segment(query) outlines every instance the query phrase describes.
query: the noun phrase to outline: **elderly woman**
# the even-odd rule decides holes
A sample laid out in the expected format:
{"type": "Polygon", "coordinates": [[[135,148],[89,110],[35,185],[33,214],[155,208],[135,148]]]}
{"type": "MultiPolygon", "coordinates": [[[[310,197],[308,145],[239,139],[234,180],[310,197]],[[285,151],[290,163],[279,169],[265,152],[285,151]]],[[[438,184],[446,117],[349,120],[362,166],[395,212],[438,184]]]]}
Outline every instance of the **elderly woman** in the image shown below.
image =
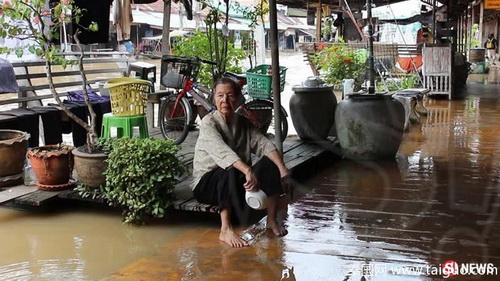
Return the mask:
{"type": "Polygon", "coordinates": [[[231,224],[231,215],[233,211],[240,211],[248,207],[244,201],[245,191],[256,191],[260,189],[268,196],[267,221],[267,226],[275,235],[280,236],[286,235],[287,231],[277,222],[277,205],[279,196],[283,191],[282,181],[288,177],[289,172],[283,161],[281,156],[272,143],[250,123],[248,119],[235,113],[236,108],[240,105],[243,98],[240,87],[233,79],[223,78],[217,82],[213,99],[217,110],[206,115],[201,122],[199,137],[195,147],[193,174],[193,192],[196,199],[200,202],[220,206],[221,228],[219,239],[233,247],[244,247],[249,245],[235,233],[231,224]],[[252,152],[261,159],[252,167],[251,156],[252,152]]]}

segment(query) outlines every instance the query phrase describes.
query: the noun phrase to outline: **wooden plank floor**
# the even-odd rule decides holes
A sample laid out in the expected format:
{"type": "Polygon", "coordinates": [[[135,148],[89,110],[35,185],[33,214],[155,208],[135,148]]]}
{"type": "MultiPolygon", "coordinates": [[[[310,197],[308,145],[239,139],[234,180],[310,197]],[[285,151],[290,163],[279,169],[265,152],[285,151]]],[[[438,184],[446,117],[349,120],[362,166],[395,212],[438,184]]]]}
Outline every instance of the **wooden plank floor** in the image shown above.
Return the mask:
{"type": "MultiPolygon", "coordinates": [[[[216,213],[219,211],[217,207],[199,203],[193,197],[190,185],[191,179],[191,170],[194,153],[194,147],[199,133],[194,129],[188,136],[178,153],[182,160],[189,169],[188,173],[180,180],[176,187],[175,193],[177,198],[173,203],[172,208],[179,210],[216,213]]],[[[22,185],[11,187],[0,191],[0,204],[8,202],[18,205],[24,205],[37,207],[49,204],[53,199],[78,200],[90,201],[105,204],[102,200],[93,200],[86,198],[82,198],[74,190],[52,191],[39,190],[35,187],[29,187],[22,185]]],[[[293,176],[301,174],[298,168],[307,164],[328,150],[324,144],[320,145],[316,145],[303,142],[297,136],[293,136],[286,139],[283,145],[285,163],[292,172],[293,176]]],[[[150,129],[150,136],[154,137],[161,138],[161,134],[158,128],[150,129]]],[[[333,146],[333,143],[328,143],[329,146],[333,146]]]]}

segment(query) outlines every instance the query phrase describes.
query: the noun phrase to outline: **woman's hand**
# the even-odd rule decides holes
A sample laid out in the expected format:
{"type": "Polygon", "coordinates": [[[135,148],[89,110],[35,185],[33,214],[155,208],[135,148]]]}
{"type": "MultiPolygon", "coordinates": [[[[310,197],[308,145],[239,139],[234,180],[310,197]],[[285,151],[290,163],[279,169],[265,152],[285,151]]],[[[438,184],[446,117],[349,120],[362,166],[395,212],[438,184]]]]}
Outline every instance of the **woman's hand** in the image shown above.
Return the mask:
{"type": "Polygon", "coordinates": [[[258,181],[251,167],[246,164],[242,161],[241,160],[237,160],[234,164],[233,162],[233,167],[237,169],[242,173],[244,174],[246,181],[243,186],[246,191],[258,191],[258,181]]]}
{"type": "Polygon", "coordinates": [[[243,185],[246,191],[258,191],[258,181],[252,169],[250,167],[245,173],[246,182],[243,185]]]}
{"type": "Polygon", "coordinates": [[[289,193],[291,191],[290,186],[291,188],[291,179],[288,168],[283,171],[280,171],[280,178],[283,189],[283,190],[285,193],[289,193]]]}
{"type": "Polygon", "coordinates": [[[283,165],[281,169],[280,170],[280,177],[283,178],[287,177],[289,176],[289,172],[288,168],[287,168],[283,165]]]}

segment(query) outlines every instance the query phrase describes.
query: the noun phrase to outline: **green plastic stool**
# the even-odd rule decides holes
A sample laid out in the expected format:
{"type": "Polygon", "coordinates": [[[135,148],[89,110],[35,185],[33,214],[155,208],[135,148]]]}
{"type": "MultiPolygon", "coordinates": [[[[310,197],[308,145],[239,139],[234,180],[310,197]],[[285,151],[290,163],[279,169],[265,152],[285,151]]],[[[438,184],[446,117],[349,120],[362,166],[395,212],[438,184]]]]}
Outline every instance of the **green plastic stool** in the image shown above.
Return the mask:
{"type": "Polygon", "coordinates": [[[125,136],[133,137],[133,127],[139,127],[139,138],[149,138],[146,115],[119,116],[115,116],[111,113],[107,113],[103,115],[102,130],[102,137],[108,139],[111,137],[111,128],[116,126],[117,130],[117,138],[125,136]]]}

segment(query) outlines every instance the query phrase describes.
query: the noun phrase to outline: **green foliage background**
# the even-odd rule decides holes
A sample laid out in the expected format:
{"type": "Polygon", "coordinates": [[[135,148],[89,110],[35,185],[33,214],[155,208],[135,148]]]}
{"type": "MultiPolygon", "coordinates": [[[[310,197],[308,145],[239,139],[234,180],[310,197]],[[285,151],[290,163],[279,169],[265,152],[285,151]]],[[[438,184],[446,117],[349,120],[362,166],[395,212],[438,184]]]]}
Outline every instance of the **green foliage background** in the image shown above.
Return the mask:
{"type": "MultiPolygon", "coordinates": [[[[183,42],[175,45],[173,51],[176,56],[199,57],[206,60],[215,61],[215,51],[211,52],[209,37],[207,33],[199,30],[194,32],[193,37],[185,38],[183,42]]],[[[243,69],[240,65],[241,61],[247,57],[244,50],[235,48],[233,43],[231,41],[228,45],[227,55],[225,65],[226,71],[238,73],[242,73],[243,69]]],[[[215,77],[218,74],[213,72],[216,70],[207,64],[202,64],[197,80],[200,84],[212,88],[215,77]]],[[[222,32],[217,29],[212,37],[215,40],[220,40],[219,44],[222,45],[223,37],[222,32]]],[[[220,60],[215,62],[221,64],[220,60]]]]}

